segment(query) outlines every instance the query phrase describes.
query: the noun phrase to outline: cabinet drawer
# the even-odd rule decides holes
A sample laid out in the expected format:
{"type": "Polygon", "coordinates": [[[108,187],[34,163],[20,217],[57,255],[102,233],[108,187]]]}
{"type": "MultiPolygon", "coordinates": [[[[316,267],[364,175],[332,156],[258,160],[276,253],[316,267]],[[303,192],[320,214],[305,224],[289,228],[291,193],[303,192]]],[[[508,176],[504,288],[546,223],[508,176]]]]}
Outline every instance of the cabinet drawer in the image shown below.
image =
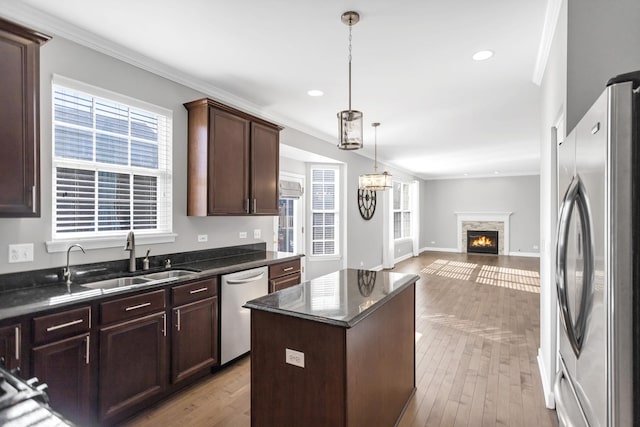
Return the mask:
{"type": "Polygon", "coordinates": [[[171,289],[173,305],[180,305],[211,297],[217,295],[217,279],[215,278],[182,285],[175,286],[171,289]]]}
{"type": "Polygon", "coordinates": [[[165,290],[157,290],[159,291],[150,292],[107,302],[101,304],[101,323],[105,324],[128,319],[141,316],[145,314],[164,309],[165,307],[165,290]]]}
{"type": "Polygon", "coordinates": [[[295,272],[300,272],[300,259],[295,260],[289,261],[269,266],[269,277],[270,279],[281,276],[291,274],[295,272]]]}
{"type": "Polygon", "coordinates": [[[39,317],[33,318],[34,343],[40,343],[62,338],[85,332],[90,329],[91,315],[91,308],[87,306],[76,309],[39,317]]]}
{"type": "Polygon", "coordinates": [[[270,290],[269,288],[270,293],[274,292],[293,286],[300,284],[301,280],[301,276],[300,272],[276,278],[270,280],[270,290]]]}

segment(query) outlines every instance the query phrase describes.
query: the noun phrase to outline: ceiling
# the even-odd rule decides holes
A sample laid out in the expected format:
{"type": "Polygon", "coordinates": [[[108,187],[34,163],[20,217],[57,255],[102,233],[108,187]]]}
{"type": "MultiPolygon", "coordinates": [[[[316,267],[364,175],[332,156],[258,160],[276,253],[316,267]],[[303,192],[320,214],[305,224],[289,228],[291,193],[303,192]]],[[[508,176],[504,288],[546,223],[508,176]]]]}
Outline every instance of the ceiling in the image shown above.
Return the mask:
{"type": "MultiPolygon", "coordinates": [[[[263,116],[336,144],[337,123],[336,112],[347,109],[348,27],[340,22],[342,12],[355,9],[362,19],[353,29],[353,108],[363,111],[365,124],[365,156],[373,157],[373,133],[370,122],[378,122],[378,160],[426,179],[452,177],[539,174],[539,135],[540,87],[532,82],[545,16],[547,0],[408,0],[396,2],[385,0],[251,0],[91,0],[25,0],[20,3],[36,8],[66,27],[93,34],[99,39],[159,68],[165,68],[185,80],[210,89],[209,94],[237,102],[263,116]],[[472,61],[471,54],[484,49],[494,50],[495,55],[485,62],[472,61]],[[306,92],[311,89],[323,90],[324,97],[309,97],[306,92]]],[[[15,0],[0,0],[3,5],[19,3],[15,0]]]]}

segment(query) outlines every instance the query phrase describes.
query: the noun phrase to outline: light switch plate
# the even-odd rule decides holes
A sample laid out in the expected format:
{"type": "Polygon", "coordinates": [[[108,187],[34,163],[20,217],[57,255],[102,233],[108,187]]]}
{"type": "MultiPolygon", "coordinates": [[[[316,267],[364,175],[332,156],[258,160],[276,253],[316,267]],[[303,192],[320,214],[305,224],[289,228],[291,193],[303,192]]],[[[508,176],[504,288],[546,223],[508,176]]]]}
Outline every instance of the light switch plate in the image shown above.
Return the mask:
{"type": "Polygon", "coordinates": [[[197,241],[200,242],[207,242],[208,240],[208,235],[206,234],[202,234],[197,236],[197,241]]]}
{"type": "Polygon", "coordinates": [[[239,232],[239,237],[240,239],[244,239],[247,238],[247,232],[239,232]]]}
{"type": "Polygon", "coordinates": [[[285,355],[285,363],[289,364],[303,368],[305,367],[304,353],[292,349],[286,348],[285,355]]]}
{"type": "Polygon", "coordinates": [[[254,229],[253,234],[254,239],[260,239],[261,237],[261,230],[259,229],[254,229]]]}

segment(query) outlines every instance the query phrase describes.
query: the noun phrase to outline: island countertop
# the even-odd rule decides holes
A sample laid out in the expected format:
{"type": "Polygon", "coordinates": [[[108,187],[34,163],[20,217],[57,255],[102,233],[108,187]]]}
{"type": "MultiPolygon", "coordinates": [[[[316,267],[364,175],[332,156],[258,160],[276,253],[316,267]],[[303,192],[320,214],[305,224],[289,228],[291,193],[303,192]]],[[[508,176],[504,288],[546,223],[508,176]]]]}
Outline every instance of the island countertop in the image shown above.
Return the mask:
{"type": "Polygon", "coordinates": [[[282,314],[294,317],[350,328],[368,316],[408,286],[414,283],[419,279],[417,275],[382,271],[382,272],[354,269],[343,269],[317,278],[247,302],[244,307],[255,310],[259,310],[282,314]]]}

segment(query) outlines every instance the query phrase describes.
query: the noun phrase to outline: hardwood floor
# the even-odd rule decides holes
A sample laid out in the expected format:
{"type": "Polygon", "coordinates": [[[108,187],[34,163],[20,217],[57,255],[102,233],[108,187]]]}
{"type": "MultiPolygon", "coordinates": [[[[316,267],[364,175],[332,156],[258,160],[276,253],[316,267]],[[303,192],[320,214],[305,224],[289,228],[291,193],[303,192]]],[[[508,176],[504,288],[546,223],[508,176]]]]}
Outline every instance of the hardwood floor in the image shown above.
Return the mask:
{"type": "MultiPolygon", "coordinates": [[[[545,408],[536,357],[539,344],[539,260],[535,258],[486,256],[432,252],[425,253],[398,264],[394,271],[415,273],[421,275],[416,287],[416,391],[398,426],[557,426],[556,412],[545,408]]],[[[205,380],[147,410],[122,425],[129,427],[148,426],[250,426],[250,395],[249,356],[205,380]]]]}

